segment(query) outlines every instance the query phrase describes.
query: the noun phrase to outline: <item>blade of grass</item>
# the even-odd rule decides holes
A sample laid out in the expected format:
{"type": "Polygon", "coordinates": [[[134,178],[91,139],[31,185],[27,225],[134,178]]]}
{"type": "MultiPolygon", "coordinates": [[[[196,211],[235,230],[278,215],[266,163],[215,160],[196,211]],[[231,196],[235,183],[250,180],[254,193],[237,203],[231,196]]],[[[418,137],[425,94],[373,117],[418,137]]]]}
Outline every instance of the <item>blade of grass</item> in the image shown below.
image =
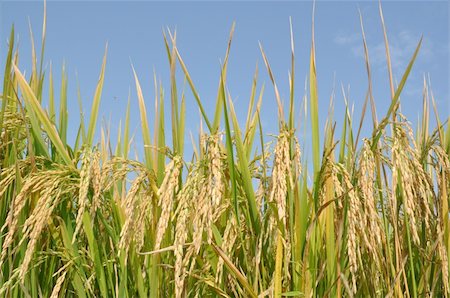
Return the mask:
{"type": "Polygon", "coordinates": [[[320,139],[319,122],[318,99],[318,93],[316,73],[315,47],[314,34],[314,18],[315,4],[313,4],[312,31],[311,49],[310,56],[309,83],[310,81],[310,112],[312,132],[312,142],[313,158],[314,180],[316,180],[316,176],[320,169],[320,139]]]}
{"type": "Polygon", "coordinates": [[[217,255],[221,257],[224,261],[225,264],[230,271],[244,287],[246,290],[248,295],[253,298],[257,298],[258,297],[256,293],[254,292],[252,287],[245,276],[242,273],[233,263],[226,254],[222,251],[220,247],[219,247],[213,243],[212,242],[212,246],[217,255]]]}
{"type": "Polygon", "coordinates": [[[229,55],[235,27],[235,23],[234,21],[230,30],[227,48],[225,58],[222,66],[221,73],[221,78],[219,82],[218,94],[217,96],[215,113],[213,123],[212,132],[214,133],[218,131],[220,124],[221,117],[224,98],[223,100],[222,95],[223,94],[221,90],[226,87],[227,70],[229,55]]]}
{"type": "Polygon", "coordinates": [[[423,35],[419,41],[419,42],[409,63],[396,90],[388,110],[386,115],[384,119],[380,123],[374,131],[373,136],[373,141],[372,146],[375,146],[380,138],[383,132],[383,130],[388,123],[390,117],[395,110],[399,100],[401,93],[413,66],[421,46],[423,38],[423,35]]]}
{"type": "Polygon", "coordinates": [[[186,78],[191,88],[191,90],[193,94],[204,120],[210,132],[213,132],[213,128],[207,116],[203,106],[201,102],[200,97],[194,85],[186,66],[180,55],[179,51],[175,47],[176,54],[179,62],[184,72],[186,78]]]}
{"type": "Polygon", "coordinates": [[[178,128],[180,133],[179,146],[179,152],[180,156],[183,156],[184,152],[185,125],[185,121],[186,117],[185,118],[186,112],[186,103],[184,91],[184,87],[183,90],[181,97],[181,106],[180,115],[179,128],[178,128]]]}
{"type": "Polygon", "coordinates": [[[9,39],[8,51],[5,63],[4,76],[2,94],[2,103],[0,113],[0,132],[3,132],[4,115],[9,98],[8,97],[12,92],[9,91],[11,87],[11,78],[12,64],[14,44],[14,26],[12,26],[10,34],[9,39]]]}
{"type": "Polygon", "coordinates": [[[41,79],[42,77],[41,82],[43,82],[43,65],[45,49],[46,40],[46,36],[47,16],[47,2],[48,1],[44,0],[43,14],[42,32],[41,43],[40,63],[39,70],[39,76],[41,79]]]}
{"type": "Polygon", "coordinates": [[[238,163],[241,174],[242,175],[243,183],[242,187],[243,187],[246,195],[247,201],[249,208],[253,231],[257,235],[259,235],[260,231],[259,211],[258,211],[256,203],[254,191],[253,189],[251,176],[247,159],[245,153],[245,149],[241,138],[241,134],[239,126],[233,104],[229,96],[228,104],[234,129],[234,137],[236,144],[237,155],[239,160],[238,163]]]}
{"type": "Polygon", "coordinates": [[[269,76],[274,88],[275,96],[277,102],[278,112],[278,116],[280,127],[281,128],[285,120],[284,114],[283,107],[278,89],[276,82],[265,53],[262,47],[261,43],[259,43],[260,50],[269,75],[269,76]]]}
{"type": "Polygon", "coordinates": [[[37,72],[37,61],[35,45],[31,22],[30,18],[28,17],[29,32],[30,36],[31,50],[31,62],[32,70],[29,84],[31,88],[35,94],[38,101],[41,103],[41,98],[38,93],[38,88],[39,78],[37,72]]]}
{"type": "Polygon", "coordinates": [[[51,122],[56,126],[56,120],[55,107],[54,90],[54,86],[52,69],[52,65],[50,62],[49,77],[49,117],[51,122]]]}
{"type": "Polygon", "coordinates": [[[81,94],[80,85],[78,80],[78,76],[76,74],[77,88],[77,98],[79,106],[80,115],[79,136],[78,135],[76,144],[74,147],[74,151],[78,150],[81,146],[81,145],[86,143],[87,138],[86,133],[85,122],[85,118],[81,94]],[[81,143],[77,141],[79,137],[80,137],[81,141],[81,143]]]}
{"type": "Polygon", "coordinates": [[[247,112],[247,116],[246,120],[245,131],[247,131],[249,130],[252,113],[254,107],[254,103],[256,94],[257,81],[258,77],[258,66],[256,63],[256,66],[253,78],[251,92],[248,109],[247,112]]]}
{"type": "Polygon", "coordinates": [[[359,124],[358,129],[355,140],[354,148],[357,148],[357,145],[363,124],[365,116],[367,104],[369,99],[372,105],[372,110],[373,128],[375,128],[377,123],[376,113],[374,109],[372,87],[372,83],[370,65],[368,49],[366,39],[361,11],[359,9],[360,25],[362,34],[364,51],[364,55],[368,80],[368,90],[366,96],[361,113],[360,123],[359,124]]]}
{"type": "Polygon", "coordinates": [[[248,128],[246,128],[245,134],[244,145],[247,151],[247,160],[250,160],[253,147],[254,138],[259,117],[261,108],[263,95],[265,86],[263,85],[261,88],[259,97],[255,112],[248,128]]]}
{"type": "MultiPolygon", "coordinates": [[[[42,124],[50,139],[54,145],[58,153],[64,161],[66,165],[73,166],[73,163],[68,153],[55,128],[50,121],[47,116],[45,112],[36,98],[31,88],[28,84],[23,76],[17,66],[13,65],[13,67],[25,100],[35,113],[37,117],[42,124]]],[[[34,125],[38,125],[36,122],[34,125]]],[[[35,130],[41,131],[37,129],[35,130]]]]}
{"type": "Polygon", "coordinates": [[[87,238],[88,242],[89,253],[94,265],[96,276],[95,281],[99,284],[100,292],[102,297],[109,297],[106,285],[105,275],[99,250],[93,230],[92,222],[88,213],[84,213],[82,221],[83,221],[83,229],[87,238]]]}
{"type": "Polygon", "coordinates": [[[389,49],[389,45],[385,23],[382,9],[381,0],[379,0],[379,12],[383,30],[383,32],[385,47],[387,63],[388,72],[389,80],[391,95],[392,100],[394,100],[395,93],[395,89],[394,85],[392,68],[390,51],[389,49]]]}
{"type": "Polygon", "coordinates": [[[151,147],[150,149],[151,144],[150,131],[148,125],[148,121],[146,108],[144,99],[138,77],[133,66],[132,65],[132,70],[134,75],[137,93],[139,104],[141,123],[142,134],[144,143],[144,151],[146,166],[151,169],[153,165],[151,154],[151,147]]]}
{"type": "Polygon", "coordinates": [[[92,104],[90,118],[88,128],[87,143],[88,147],[92,145],[97,125],[97,121],[99,108],[100,104],[104,81],[105,71],[107,58],[108,44],[106,44],[105,48],[105,52],[103,58],[103,60],[99,77],[92,104]]]}
{"type": "Polygon", "coordinates": [[[291,53],[291,69],[289,78],[290,94],[289,114],[289,118],[288,122],[289,126],[289,129],[291,132],[294,128],[294,99],[295,83],[294,85],[295,79],[295,58],[294,43],[293,32],[292,23],[292,19],[293,18],[289,17],[290,31],[291,53]]]}
{"type": "Polygon", "coordinates": [[[58,132],[62,142],[65,147],[66,145],[67,136],[68,122],[67,97],[67,74],[65,70],[65,65],[63,62],[62,73],[61,81],[60,98],[60,106],[59,121],[58,132]]]}
{"type": "Polygon", "coordinates": [[[157,144],[158,149],[157,152],[157,160],[158,178],[158,182],[160,183],[162,182],[164,177],[165,161],[165,156],[164,152],[160,152],[165,149],[165,130],[164,125],[165,127],[164,106],[164,99],[162,95],[160,98],[159,106],[158,119],[157,133],[158,137],[157,144]]]}
{"type": "Polygon", "coordinates": [[[181,137],[178,130],[179,126],[179,117],[178,100],[178,96],[176,80],[176,53],[175,55],[176,47],[176,30],[172,36],[169,30],[169,35],[171,39],[172,45],[172,51],[170,57],[169,55],[170,73],[171,97],[171,111],[172,133],[173,149],[175,154],[179,153],[179,138],[181,137]]]}
{"type": "Polygon", "coordinates": [[[240,223],[240,218],[239,213],[237,191],[237,187],[236,180],[237,182],[234,157],[233,144],[231,132],[227,105],[225,99],[225,92],[223,84],[221,84],[222,87],[220,91],[222,93],[221,97],[223,100],[224,110],[223,108],[226,137],[227,159],[229,169],[230,173],[231,189],[231,195],[233,199],[233,204],[235,216],[238,224],[240,223]]]}

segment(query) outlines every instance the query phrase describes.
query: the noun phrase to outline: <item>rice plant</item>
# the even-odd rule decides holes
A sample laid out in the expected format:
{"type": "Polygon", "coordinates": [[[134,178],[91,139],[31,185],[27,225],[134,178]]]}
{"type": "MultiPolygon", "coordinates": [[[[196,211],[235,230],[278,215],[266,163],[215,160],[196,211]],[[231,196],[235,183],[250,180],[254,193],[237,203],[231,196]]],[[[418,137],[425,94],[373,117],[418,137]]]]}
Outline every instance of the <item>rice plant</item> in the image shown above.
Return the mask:
{"type": "MultiPolygon", "coordinates": [[[[119,132],[116,144],[112,144],[104,127],[96,134],[107,56],[105,52],[88,122],[81,118],[76,143],[67,144],[68,118],[65,75],[61,77],[62,91],[57,115],[53,72],[42,67],[44,52],[32,54],[32,71],[28,77],[18,68],[19,56],[13,28],[9,37],[1,99],[0,128],[0,247],[0,297],[358,297],[449,297],[449,267],[450,131],[448,115],[441,120],[427,82],[424,86],[422,119],[415,130],[400,111],[400,96],[420,50],[421,39],[397,85],[393,79],[388,39],[380,6],[390,81],[391,103],[385,115],[378,116],[372,94],[371,67],[361,19],[361,25],[368,78],[368,91],[361,118],[355,120],[346,106],[342,133],[336,131],[332,112],[328,115],[326,128],[320,134],[314,38],[312,33],[307,103],[312,136],[312,156],[304,157],[295,129],[301,124],[293,111],[304,106],[294,94],[295,53],[292,40],[289,100],[284,107],[268,60],[261,46],[264,64],[273,84],[278,111],[279,133],[274,139],[262,132],[260,113],[263,93],[257,94],[257,73],[254,80],[245,123],[239,123],[231,96],[227,91],[227,67],[234,29],[233,25],[222,66],[214,115],[210,115],[204,108],[192,77],[176,45],[176,35],[166,32],[163,39],[170,65],[170,114],[164,107],[163,92],[157,92],[155,119],[147,119],[147,105],[137,73],[133,69],[142,126],[142,161],[130,158],[129,108],[126,113],[123,133],[119,132]],[[176,68],[181,69],[201,113],[202,128],[196,141],[192,141],[193,158],[184,154],[186,99],[177,92],[176,68]],[[363,137],[361,131],[367,107],[371,109],[373,126],[372,132],[363,137]],[[166,145],[165,117],[170,117],[172,146],[166,145]],[[430,129],[430,117],[435,117],[435,127],[430,129]]],[[[41,47],[45,43],[45,17],[41,47]]]]}

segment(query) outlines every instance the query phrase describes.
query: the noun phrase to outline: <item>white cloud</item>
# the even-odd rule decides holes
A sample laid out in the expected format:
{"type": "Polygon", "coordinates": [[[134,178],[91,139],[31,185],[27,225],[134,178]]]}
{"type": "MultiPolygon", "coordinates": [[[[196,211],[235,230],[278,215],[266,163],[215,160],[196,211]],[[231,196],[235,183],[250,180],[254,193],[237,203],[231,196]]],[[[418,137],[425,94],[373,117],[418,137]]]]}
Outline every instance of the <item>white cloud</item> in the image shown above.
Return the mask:
{"type": "MultiPolygon", "coordinates": [[[[397,74],[404,70],[412,56],[417,46],[420,36],[412,33],[406,29],[395,34],[388,35],[389,47],[393,71],[397,74]]],[[[335,37],[335,43],[341,46],[348,46],[356,57],[364,58],[364,53],[361,35],[356,33],[344,35],[340,33],[335,37]]],[[[379,68],[386,68],[386,51],[383,37],[381,36],[378,42],[374,44],[369,41],[368,42],[369,59],[372,66],[379,68]]],[[[432,58],[434,51],[434,45],[430,39],[424,38],[419,54],[420,57],[426,61],[432,58]]]]}
{"type": "Polygon", "coordinates": [[[345,34],[341,32],[335,37],[334,42],[337,44],[342,46],[343,45],[355,44],[356,42],[360,41],[361,37],[359,34],[355,33],[348,35],[345,34]]]}

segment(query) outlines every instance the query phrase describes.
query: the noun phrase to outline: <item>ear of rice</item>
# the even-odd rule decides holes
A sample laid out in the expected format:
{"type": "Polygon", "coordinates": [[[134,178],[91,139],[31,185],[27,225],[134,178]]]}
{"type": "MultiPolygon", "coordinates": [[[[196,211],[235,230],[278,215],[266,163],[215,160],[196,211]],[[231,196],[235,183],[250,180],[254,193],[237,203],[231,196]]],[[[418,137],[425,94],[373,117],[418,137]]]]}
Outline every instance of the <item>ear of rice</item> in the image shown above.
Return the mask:
{"type": "Polygon", "coordinates": [[[8,228],[7,234],[2,246],[2,251],[0,261],[0,267],[2,266],[4,261],[8,254],[8,248],[12,245],[14,238],[15,233],[17,229],[19,215],[25,205],[28,194],[32,191],[36,178],[29,178],[24,184],[21,190],[17,196],[13,200],[5,222],[3,226],[2,225],[2,230],[8,228]]]}
{"type": "Polygon", "coordinates": [[[129,248],[134,236],[137,217],[139,211],[140,205],[140,196],[139,192],[141,187],[147,176],[145,172],[141,172],[137,178],[133,182],[131,186],[123,203],[125,210],[125,216],[126,218],[120,234],[119,248],[125,252],[125,255],[127,255],[129,248]]]}
{"type": "MultiPolygon", "coordinates": [[[[358,271],[359,271],[358,264],[358,256],[360,253],[360,237],[366,237],[365,232],[363,232],[361,226],[362,218],[361,211],[362,213],[361,202],[351,181],[350,175],[345,167],[341,164],[334,164],[333,171],[342,175],[342,184],[341,188],[347,193],[348,201],[348,211],[347,215],[348,217],[347,246],[347,253],[349,258],[350,272],[351,272],[352,288],[353,293],[356,293],[357,289],[358,271]]],[[[366,241],[367,246],[371,244],[366,241]]]]}
{"type": "Polygon", "coordinates": [[[172,212],[174,201],[174,197],[178,189],[179,183],[178,179],[181,172],[180,166],[182,165],[180,157],[174,157],[172,161],[166,166],[165,176],[161,185],[158,191],[159,200],[158,204],[161,208],[161,214],[158,223],[156,231],[155,250],[159,250],[163,236],[167,228],[169,221],[171,211],[172,212]]]}
{"type": "Polygon", "coordinates": [[[91,149],[87,147],[83,151],[82,161],[80,173],[80,179],[78,199],[78,211],[76,219],[76,227],[72,239],[72,243],[74,243],[77,235],[82,225],[82,218],[89,202],[88,199],[88,193],[91,177],[91,149]]]}
{"type": "Polygon", "coordinates": [[[67,271],[64,271],[58,278],[50,296],[50,298],[57,298],[59,297],[59,293],[64,282],[66,277],[67,271]]]}
{"type": "Polygon", "coordinates": [[[100,197],[102,189],[101,188],[101,173],[102,171],[100,161],[100,155],[99,151],[96,150],[93,154],[92,162],[91,173],[93,188],[93,192],[91,208],[91,214],[95,214],[96,210],[100,207],[101,202],[100,201],[100,197]]]}
{"type": "MultiPolygon", "coordinates": [[[[50,180],[40,198],[36,207],[31,215],[24,224],[24,231],[30,228],[29,240],[23,261],[19,268],[19,280],[23,281],[26,274],[38,241],[51,216],[54,209],[59,202],[61,192],[58,188],[61,182],[57,179],[50,180]]],[[[23,233],[26,235],[29,233],[23,233]]]]}
{"type": "Polygon", "coordinates": [[[375,198],[376,193],[374,176],[375,166],[375,162],[373,154],[370,147],[369,141],[366,139],[364,142],[360,159],[360,171],[358,183],[361,193],[363,209],[364,209],[363,215],[366,226],[362,229],[369,229],[369,232],[367,236],[369,239],[372,256],[373,256],[375,260],[378,260],[377,254],[375,248],[381,246],[381,240],[382,230],[380,227],[379,215],[375,198]]]}

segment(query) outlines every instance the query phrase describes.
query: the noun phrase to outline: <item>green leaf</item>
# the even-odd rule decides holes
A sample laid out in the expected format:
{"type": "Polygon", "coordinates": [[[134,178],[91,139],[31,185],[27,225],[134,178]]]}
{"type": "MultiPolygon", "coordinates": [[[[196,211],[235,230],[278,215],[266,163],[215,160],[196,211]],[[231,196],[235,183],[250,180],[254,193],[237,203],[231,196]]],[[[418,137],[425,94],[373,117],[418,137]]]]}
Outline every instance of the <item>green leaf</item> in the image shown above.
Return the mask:
{"type": "MultiPolygon", "coordinates": [[[[28,84],[18,68],[14,65],[14,70],[25,101],[30,108],[36,113],[37,119],[32,121],[33,130],[37,133],[36,134],[40,133],[40,127],[36,120],[38,120],[43,126],[49,137],[56,149],[58,154],[62,158],[66,165],[74,166],[72,161],[63,143],[60,138],[56,129],[49,119],[48,119],[47,115],[36,98],[31,88],[28,84]]],[[[43,144],[41,137],[37,139],[43,144]]]]}
{"type": "MultiPolygon", "coordinates": [[[[229,98],[229,108],[234,129],[234,135],[236,144],[237,154],[239,161],[238,165],[242,176],[243,184],[242,186],[244,189],[250,211],[250,215],[253,229],[256,235],[259,235],[260,230],[259,213],[257,208],[255,196],[253,188],[251,176],[248,163],[245,152],[244,146],[241,137],[241,133],[232,101],[229,98]]],[[[226,104],[225,107],[226,110],[226,104]]]]}
{"type": "Polygon", "coordinates": [[[107,57],[108,45],[106,45],[101,69],[100,73],[99,78],[95,92],[91,109],[90,119],[88,128],[87,145],[90,146],[92,145],[96,129],[96,126],[101,98],[102,91],[104,82],[105,70],[107,57]]]}
{"type": "Polygon", "coordinates": [[[314,40],[314,27],[313,32],[311,49],[310,58],[310,72],[309,70],[310,78],[309,82],[310,84],[310,106],[312,133],[312,142],[313,158],[314,180],[320,169],[320,159],[321,155],[320,150],[320,139],[319,122],[318,99],[318,91],[316,73],[315,49],[314,40]]]}
{"type": "Polygon", "coordinates": [[[386,126],[391,115],[396,108],[402,91],[415,61],[421,46],[423,38],[422,36],[407,67],[398,86],[385,117],[380,123],[377,128],[373,133],[372,149],[374,149],[378,142],[383,132],[383,130],[386,126]]]}
{"type": "Polygon", "coordinates": [[[221,257],[224,261],[225,266],[230,270],[231,274],[235,276],[239,282],[243,285],[247,292],[250,297],[254,298],[258,297],[256,293],[254,292],[252,287],[245,276],[233,263],[229,258],[218,246],[213,243],[212,242],[212,246],[217,254],[217,255],[221,257]]]}
{"type": "Polygon", "coordinates": [[[145,157],[146,165],[149,169],[153,168],[153,164],[151,154],[151,147],[150,149],[151,144],[150,129],[149,131],[148,121],[145,103],[138,77],[133,66],[132,67],[133,72],[134,76],[139,104],[141,123],[142,134],[144,143],[144,153],[145,157]]]}
{"type": "Polygon", "coordinates": [[[203,106],[201,102],[200,97],[195,87],[185,64],[181,57],[181,56],[178,51],[179,50],[175,48],[178,59],[183,70],[186,78],[191,88],[191,90],[193,94],[201,113],[206,124],[210,132],[212,132],[213,128],[207,116],[203,106]]]}

